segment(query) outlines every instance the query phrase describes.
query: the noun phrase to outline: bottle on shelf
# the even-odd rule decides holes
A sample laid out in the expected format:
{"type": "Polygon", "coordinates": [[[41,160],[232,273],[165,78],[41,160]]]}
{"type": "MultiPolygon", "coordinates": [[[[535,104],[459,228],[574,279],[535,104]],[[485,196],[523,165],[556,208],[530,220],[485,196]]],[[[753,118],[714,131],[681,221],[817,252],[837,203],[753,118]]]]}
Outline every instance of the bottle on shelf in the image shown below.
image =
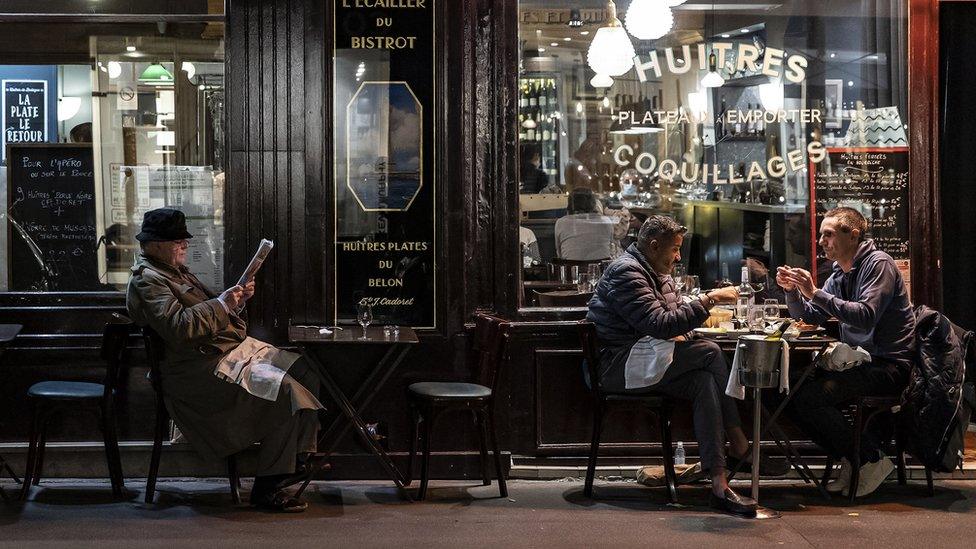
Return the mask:
{"type": "Polygon", "coordinates": [[[725,137],[727,132],[727,128],[724,120],[726,112],[726,103],[723,97],[721,104],[721,110],[716,118],[715,125],[715,135],[718,140],[725,137]]]}
{"type": "Polygon", "coordinates": [[[745,133],[750,136],[756,135],[756,131],[755,124],[753,118],[753,107],[751,103],[747,103],[747,120],[745,128],[745,133]]]}

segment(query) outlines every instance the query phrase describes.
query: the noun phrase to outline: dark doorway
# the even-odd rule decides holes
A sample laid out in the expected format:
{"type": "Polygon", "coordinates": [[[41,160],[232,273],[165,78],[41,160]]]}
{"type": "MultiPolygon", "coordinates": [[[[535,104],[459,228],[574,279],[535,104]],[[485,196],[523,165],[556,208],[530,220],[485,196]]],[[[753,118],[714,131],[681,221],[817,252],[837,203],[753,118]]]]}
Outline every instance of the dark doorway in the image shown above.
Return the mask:
{"type": "Polygon", "coordinates": [[[976,3],[942,2],[940,6],[940,100],[941,105],[940,174],[943,247],[943,293],[944,313],[956,323],[968,329],[976,328],[976,312],[972,309],[976,298],[974,278],[976,271],[976,248],[970,240],[976,233],[976,100],[976,75],[971,62],[971,52],[976,50],[976,37],[971,30],[976,27],[976,3]]]}

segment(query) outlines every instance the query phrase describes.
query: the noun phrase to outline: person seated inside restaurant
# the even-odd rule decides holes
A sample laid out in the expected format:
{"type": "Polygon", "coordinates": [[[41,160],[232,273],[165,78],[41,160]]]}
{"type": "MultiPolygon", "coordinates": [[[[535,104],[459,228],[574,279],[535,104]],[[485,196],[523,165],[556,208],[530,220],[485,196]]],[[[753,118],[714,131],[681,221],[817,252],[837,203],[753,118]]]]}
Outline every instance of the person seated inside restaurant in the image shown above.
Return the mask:
{"type": "MultiPolygon", "coordinates": [[[[721,510],[744,515],[755,514],[756,502],[733,491],[728,484],[725,472],[747,458],[749,444],[743,432],[735,401],[724,394],[731,368],[716,342],[690,337],[694,328],[701,327],[716,304],[736,302],[738,292],[735,286],[712,290],[686,300],[681,297],[670,274],[675,263],[680,261],[680,248],[687,229],[668,216],[653,215],[644,222],[634,243],[607,267],[588,305],[587,319],[595,324],[600,345],[600,384],[607,391],[638,393],[650,392],[692,401],[694,429],[699,444],[702,468],[712,479],[711,505],[721,510]],[[726,460],[725,437],[730,441],[730,459],[726,460]]],[[[773,473],[773,462],[760,462],[763,472],[773,473]]]]}
{"type": "Polygon", "coordinates": [[[257,457],[257,471],[250,497],[252,505],[284,512],[302,512],[308,505],[284,490],[304,478],[315,467],[318,422],[317,411],[323,408],[317,397],[319,382],[317,376],[300,356],[247,336],[246,303],[255,293],[254,282],[229,288],[218,295],[206,287],[186,267],[188,240],[193,237],[187,230],[184,214],[179,210],[164,208],[146,212],[140,233],[136,235],[142,251],[133,268],[127,289],[127,311],[136,324],[149,327],[162,339],[161,378],[166,409],[193,448],[208,459],[226,458],[261,442],[257,457]]]}
{"type": "Polygon", "coordinates": [[[915,350],[915,317],[903,279],[892,257],[878,248],[873,240],[865,238],[868,223],[860,212],[847,206],[827,211],[821,225],[819,243],[828,259],[833,261],[833,271],[821,289],[817,288],[810,272],[801,268],[779,267],[776,277],[777,283],[784,289],[790,316],[811,324],[821,325],[832,316],[839,321],[840,341],[854,348],[861,347],[870,354],[870,361],[839,371],[820,370],[797,391],[787,408],[789,416],[816,442],[842,462],[839,478],[828,486],[829,491],[846,493],[854,488],[858,497],[872,493],[896,467],[882,452],[882,439],[874,432],[866,432],[861,436],[859,481],[856,487],[849,487],[854,457],[854,432],[838,406],[860,396],[899,396],[907,384],[915,350]]]}
{"type": "Polygon", "coordinates": [[[523,144],[520,151],[520,155],[522,163],[521,172],[521,180],[520,193],[527,194],[542,192],[549,184],[548,176],[545,171],[541,168],[541,152],[539,146],[532,144],[523,144]]]}
{"type": "Polygon", "coordinates": [[[568,198],[567,214],[556,221],[554,229],[555,237],[556,256],[562,259],[577,261],[595,261],[613,257],[615,248],[614,234],[617,224],[616,220],[604,214],[592,190],[584,187],[576,187],[570,194],[568,198]]]}
{"type": "Polygon", "coordinates": [[[768,267],[762,260],[754,257],[749,257],[742,261],[748,269],[750,280],[753,284],[759,284],[762,288],[754,293],[754,299],[757,304],[761,304],[767,299],[774,299],[781,304],[785,304],[785,294],[782,288],[776,283],[774,278],[770,274],[768,267]]]}

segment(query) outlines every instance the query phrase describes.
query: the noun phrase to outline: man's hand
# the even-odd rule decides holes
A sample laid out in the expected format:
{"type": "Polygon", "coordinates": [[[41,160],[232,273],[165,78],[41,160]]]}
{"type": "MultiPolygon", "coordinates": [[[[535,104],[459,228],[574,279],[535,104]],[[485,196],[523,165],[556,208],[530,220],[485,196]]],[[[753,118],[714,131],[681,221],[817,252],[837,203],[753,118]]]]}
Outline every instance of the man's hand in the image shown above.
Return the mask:
{"type": "Polygon", "coordinates": [[[813,296],[817,289],[814,283],[810,272],[801,268],[795,268],[790,270],[786,276],[787,280],[795,286],[805,298],[812,299],[813,296]]]}
{"type": "Polygon", "coordinates": [[[777,268],[776,279],[777,284],[785,291],[790,292],[794,291],[796,287],[794,283],[790,281],[789,276],[792,269],[787,266],[781,266],[777,268]]]}
{"type": "Polygon", "coordinates": [[[243,302],[248,301],[255,293],[255,281],[251,279],[243,288],[243,294],[242,298],[243,302]]]}
{"type": "Polygon", "coordinates": [[[229,288],[222,293],[219,298],[231,311],[235,311],[239,309],[243,303],[244,292],[244,288],[238,285],[229,288]]]}
{"type": "Polygon", "coordinates": [[[708,296],[718,303],[731,304],[736,302],[739,296],[738,288],[732,286],[707,291],[708,296]]]}

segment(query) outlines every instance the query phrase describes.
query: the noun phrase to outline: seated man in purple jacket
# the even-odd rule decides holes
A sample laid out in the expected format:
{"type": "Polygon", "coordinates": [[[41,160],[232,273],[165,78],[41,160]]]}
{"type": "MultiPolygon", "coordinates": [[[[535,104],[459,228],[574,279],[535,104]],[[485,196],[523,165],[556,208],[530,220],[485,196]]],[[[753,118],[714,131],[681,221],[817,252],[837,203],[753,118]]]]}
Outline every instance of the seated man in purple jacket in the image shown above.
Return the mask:
{"type": "MultiPolygon", "coordinates": [[[[819,242],[829,260],[834,260],[833,271],[821,289],[817,289],[809,272],[800,268],[780,267],[777,272],[777,283],[785,290],[790,316],[812,324],[822,324],[830,317],[838,318],[840,326],[840,340],[852,347],[860,346],[871,354],[872,361],[840,372],[819,370],[794,396],[787,411],[794,421],[836,458],[843,458],[839,478],[828,486],[829,491],[848,493],[854,449],[852,429],[837,406],[863,395],[892,396],[900,394],[906,386],[915,351],[915,318],[903,279],[891,256],[877,249],[873,240],[864,238],[868,223],[860,212],[846,206],[827,211],[821,226],[819,242]]],[[[881,451],[881,441],[874,433],[866,432],[861,440],[859,481],[856,496],[872,493],[895,468],[881,451]]]]}
{"type": "Polygon", "coordinates": [[[743,515],[755,514],[756,501],[737,494],[729,487],[726,478],[725,436],[729,439],[733,456],[744,456],[748,449],[748,441],[743,433],[734,400],[724,394],[730,370],[721,350],[713,341],[690,340],[687,334],[704,323],[709,316],[709,311],[716,303],[735,303],[738,293],[735,287],[712,290],[686,302],[680,297],[670,276],[674,263],[680,260],[680,250],[686,228],[679,225],[670,217],[654,215],[642,224],[635,243],[607,267],[590,300],[587,319],[595,324],[601,347],[601,384],[605,391],[622,392],[651,391],[693,401],[693,419],[704,471],[712,478],[712,505],[719,509],[743,515]]]}

